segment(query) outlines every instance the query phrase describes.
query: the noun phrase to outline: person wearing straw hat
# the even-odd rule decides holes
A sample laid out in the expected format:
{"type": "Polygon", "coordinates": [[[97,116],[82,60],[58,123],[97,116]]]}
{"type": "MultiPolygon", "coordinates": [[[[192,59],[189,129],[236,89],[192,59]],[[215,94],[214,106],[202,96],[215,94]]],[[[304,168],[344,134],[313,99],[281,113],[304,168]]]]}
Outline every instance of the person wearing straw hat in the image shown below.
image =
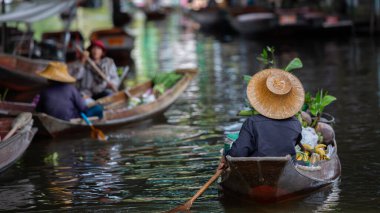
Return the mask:
{"type": "Polygon", "coordinates": [[[88,50],[83,52],[79,61],[70,64],[70,71],[73,76],[78,80],[77,87],[85,98],[89,98],[96,99],[107,96],[113,93],[112,88],[116,88],[120,81],[119,77],[117,73],[117,68],[112,58],[106,57],[106,50],[104,45],[101,40],[92,40],[90,46],[86,49],[88,50]],[[92,66],[88,63],[86,63],[88,58],[91,58],[104,74],[107,78],[108,82],[100,76],[96,72],[92,66]]]}
{"type": "Polygon", "coordinates": [[[43,70],[37,73],[38,75],[43,77],[49,80],[49,86],[44,90],[40,93],[40,98],[37,104],[36,111],[45,113],[54,117],[64,120],[71,120],[69,119],[80,117],[80,112],[85,112],[87,108],[79,92],[72,83],[76,83],[76,79],[69,74],[66,64],[59,62],[50,62],[47,67],[43,70]]]}
{"type": "Polygon", "coordinates": [[[235,157],[255,157],[296,155],[295,146],[300,143],[302,137],[301,135],[302,127],[300,122],[296,119],[294,115],[301,110],[304,102],[304,89],[299,79],[292,74],[283,70],[271,68],[263,70],[253,75],[247,87],[247,96],[250,104],[260,114],[249,117],[243,124],[240,131],[239,136],[228,151],[223,154],[235,157]]]}

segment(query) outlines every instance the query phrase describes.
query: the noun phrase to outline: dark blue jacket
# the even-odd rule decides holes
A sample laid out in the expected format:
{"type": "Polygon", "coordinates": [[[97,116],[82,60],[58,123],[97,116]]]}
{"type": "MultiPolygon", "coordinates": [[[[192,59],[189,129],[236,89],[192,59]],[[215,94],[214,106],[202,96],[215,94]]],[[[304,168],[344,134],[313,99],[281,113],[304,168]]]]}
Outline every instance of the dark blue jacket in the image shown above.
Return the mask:
{"type": "Polygon", "coordinates": [[[294,117],[282,120],[274,120],[261,115],[256,115],[248,118],[244,123],[240,131],[238,139],[233,144],[231,148],[225,155],[229,155],[233,157],[253,157],[278,156],[295,155],[295,146],[302,138],[301,134],[302,128],[300,122],[294,117]]]}
{"type": "Polygon", "coordinates": [[[78,90],[74,86],[70,84],[60,83],[54,83],[46,89],[40,93],[40,99],[37,105],[36,112],[43,112],[54,117],[64,120],[71,120],[69,119],[80,117],[80,113],[86,110],[87,108],[78,90]]]}

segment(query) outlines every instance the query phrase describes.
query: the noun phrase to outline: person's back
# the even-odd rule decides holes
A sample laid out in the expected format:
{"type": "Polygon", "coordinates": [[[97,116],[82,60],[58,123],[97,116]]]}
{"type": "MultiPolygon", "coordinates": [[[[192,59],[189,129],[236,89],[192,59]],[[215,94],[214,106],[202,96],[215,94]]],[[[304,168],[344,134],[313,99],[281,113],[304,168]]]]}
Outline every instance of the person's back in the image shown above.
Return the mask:
{"type": "Polygon", "coordinates": [[[239,137],[233,144],[230,150],[225,154],[234,157],[253,157],[278,156],[295,155],[295,146],[301,139],[301,134],[302,128],[300,122],[295,117],[279,120],[273,119],[260,115],[256,115],[248,118],[244,123],[240,131],[239,137]]]}
{"type": "Polygon", "coordinates": [[[37,102],[36,112],[42,112],[60,119],[64,120],[68,120],[79,117],[80,113],[81,112],[87,109],[87,107],[84,102],[79,92],[71,83],[75,83],[76,79],[71,76],[68,72],[67,66],[65,64],[58,62],[50,62],[46,68],[42,71],[37,73],[39,75],[49,80],[50,86],[42,91],[41,91],[38,103],[37,102]]]}
{"type": "Polygon", "coordinates": [[[273,157],[291,155],[295,155],[295,146],[301,141],[302,137],[301,133],[302,129],[301,124],[294,116],[301,108],[304,102],[304,91],[301,83],[295,76],[288,72],[274,68],[260,71],[253,76],[249,82],[247,88],[247,96],[250,104],[260,115],[253,116],[247,119],[241,128],[238,139],[234,142],[230,150],[223,154],[235,157],[273,157]]]}
{"type": "Polygon", "coordinates": [[[40,93],[40,99],[37,106],[36,110],[39,112],[43,112],[54,117],[64,120],[69,120],[73,118],[76,118],[80,116],[80,112],[86,110],[86,107],[80,95],[80,94],[74,86],[70,84],[60,83],[56,82],[58,83],[54,83],[45,90],[40,93]]]}

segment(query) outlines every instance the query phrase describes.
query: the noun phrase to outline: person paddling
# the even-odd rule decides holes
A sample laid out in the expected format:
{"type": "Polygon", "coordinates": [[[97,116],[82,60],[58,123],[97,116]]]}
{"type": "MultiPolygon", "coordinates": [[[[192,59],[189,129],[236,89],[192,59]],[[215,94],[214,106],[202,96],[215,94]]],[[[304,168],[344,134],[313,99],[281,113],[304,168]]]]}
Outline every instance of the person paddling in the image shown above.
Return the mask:
{"type": "MultiPolygon", "coordinates": [[[[240,131],[239,136],[230,149],[224,153],[224,156],[229,155],[233,157],[258,157],[296,155],[295,146],[300,143],[302,137],[301,133],[302,129],[301,123],[294,116],[303,107],[305,93],[302,85],[298,78],[288,72],[274,68],[261,71],[255,74],[251,79],[247,88],[247,95],[249,102],[254,109],[261,114],[249,117],[243,124],[240,131]]],[[[223,156],[221,168],[225,166],[225,159],[223,156]]]]}
{"type": "Polygon", "coordinates": [[[64,120],[69,120],[73,118],[79,118],[82,111],[88,116],[96,116],[102,119],[103,115],[103,108],[99,105],[95,105],[94,107],[88,108],[83,100],[81,95],[73,84],[77,80],[68,73],[68,69],[66,65],[60,62],[50,62],[46,68],[42,71],[38,72],[37,74],[49,80],[49,86],[40,93],[39,100],[36,107],[36,112],[42,112],[57,118],[64,120]]]}
{"type": "Polygon", "coordinates": [[[104,45],[101,40],[93,40],[87,50],[82,53],[80,60],[70,64],[70,71],[73,76],[78,80],[77,86],[80,91],[85,98],[89,98],[96,99],[107,96],[113,93],[113,89],[119,85],[120,80],[117,73],[117,68],[112,58],[106,57],[106,50],[104,45]],[[104,75],[106,79],[102,78],[94,69],[91,64],[87,63],[87,59],[89,58],[95,62],[95,66],[97,66],[104,75]]]}

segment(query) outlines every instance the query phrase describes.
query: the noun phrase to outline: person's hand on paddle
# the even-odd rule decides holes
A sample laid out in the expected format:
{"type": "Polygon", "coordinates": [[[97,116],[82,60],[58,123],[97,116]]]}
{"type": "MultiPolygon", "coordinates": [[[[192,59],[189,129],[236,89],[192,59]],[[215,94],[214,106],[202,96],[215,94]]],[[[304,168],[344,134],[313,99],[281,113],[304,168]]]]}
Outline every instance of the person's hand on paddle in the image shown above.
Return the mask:
{"type": "Polygon", "coordinates": [[[112,88],[116,86],[112,83],[108,81],[107,84],[107,88],[113,89],[112,88]]]}
{"type": "Polygon", "coordinates": [[[83,51],[81,57],[81,61],[84,65],[86,63],[87,59],[88,59],[90,54],[89,51],[83,51]]]}
{"type": "Polygon", "coordinates": [[[225,156],[222,156],[218,167],[217,170],[224,170],[228,168],[228,166],[225,156]]]}
{"type": "Polygon", "coordinates": [[[118,91],[116,86],[112,83],[109,81],[107,81],[107,88],[109,88],[113,90],[115,92],[117,92],[118,91]]]}

